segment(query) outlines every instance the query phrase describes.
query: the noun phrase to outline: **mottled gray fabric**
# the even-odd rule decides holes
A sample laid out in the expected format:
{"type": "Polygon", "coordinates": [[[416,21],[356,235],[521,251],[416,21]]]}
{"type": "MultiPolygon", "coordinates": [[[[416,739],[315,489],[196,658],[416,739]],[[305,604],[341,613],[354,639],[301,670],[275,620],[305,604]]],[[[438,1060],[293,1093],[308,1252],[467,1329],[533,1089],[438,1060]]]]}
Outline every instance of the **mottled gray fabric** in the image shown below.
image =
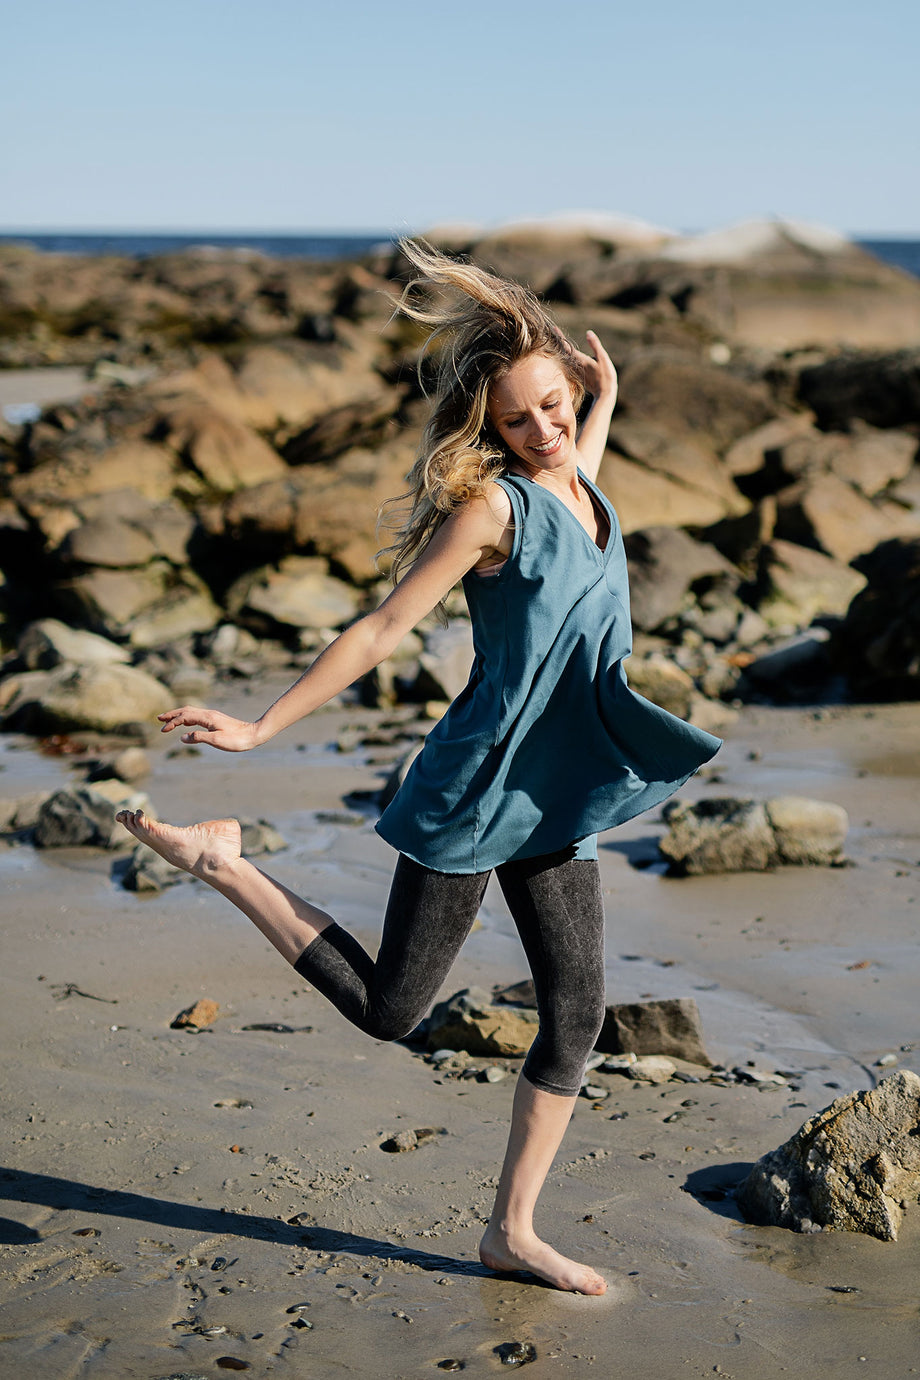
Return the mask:
{"type": "MultiPolygon", "coordinates": [[[[475,920],[490,873],[442,874],[400,855],[393,880],[376,962],[338,923],[327,927],[303,952],[293,967],[352,1023],[376,1039],[394,1040],[409,1034],[429,1010],[475,920]]],[[[535,1087],[569,1097],[578,1092],[587,1058],[600,1030],[604,1014],[604,920],[597,862],[573,858],[573,846],[558,853],[501,865],[495,870],[532,969],[540,1021],[539,1030],[522,1072],[535,1087]]]]}

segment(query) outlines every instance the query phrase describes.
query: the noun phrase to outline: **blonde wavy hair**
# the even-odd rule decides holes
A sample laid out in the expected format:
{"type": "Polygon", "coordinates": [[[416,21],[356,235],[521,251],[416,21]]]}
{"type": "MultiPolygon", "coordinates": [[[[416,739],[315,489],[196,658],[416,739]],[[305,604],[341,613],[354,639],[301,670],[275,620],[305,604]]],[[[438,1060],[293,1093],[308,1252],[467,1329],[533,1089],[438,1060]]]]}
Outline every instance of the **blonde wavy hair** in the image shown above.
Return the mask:
{"type": "Polygon", "coordinates": [[[467,262],[451,259],[423,240],[402,239],[398,247],[420,275],[408,283],[396,305],[398,312],[430,329],[425,349],[438,348],[432,408],[413,467],[408,476],[409,491],[384,505],[383,525],[396,533],[396,541],[379,552],[378,557],[391,556],[390,574],[393,584],[422,553],[442,523],[463,504],[483,494],[487,484],[506,470],[508,458],[488,417],[489,390],[517,361],[537,353],[556,360],[571,384],[576,411],[585,396],[584,380],[572,349],[532,291],[467,262]]]}

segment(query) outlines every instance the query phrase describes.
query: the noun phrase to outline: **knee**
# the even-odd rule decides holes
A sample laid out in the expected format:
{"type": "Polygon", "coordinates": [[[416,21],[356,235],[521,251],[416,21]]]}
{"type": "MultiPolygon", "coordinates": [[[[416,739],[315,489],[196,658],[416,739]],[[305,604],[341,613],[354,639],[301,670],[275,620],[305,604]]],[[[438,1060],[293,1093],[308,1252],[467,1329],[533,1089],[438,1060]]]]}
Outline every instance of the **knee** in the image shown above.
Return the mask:
{"type": "Polygon", "coordinates": [[[369,1011],[360,1023],[361,1030],[371,1038],[386,1042],[398,1041],[407,1037],[418,1027],[420,1020],[418,1014],[387,1010],[369,1011]]]}

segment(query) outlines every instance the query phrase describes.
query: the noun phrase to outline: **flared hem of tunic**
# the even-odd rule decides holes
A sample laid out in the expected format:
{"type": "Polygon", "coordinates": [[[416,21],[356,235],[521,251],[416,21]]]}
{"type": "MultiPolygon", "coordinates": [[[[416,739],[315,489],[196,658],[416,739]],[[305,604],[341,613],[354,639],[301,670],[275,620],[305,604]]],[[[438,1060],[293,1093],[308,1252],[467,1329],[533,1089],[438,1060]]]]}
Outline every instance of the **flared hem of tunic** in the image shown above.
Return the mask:
{"type": "Polygon", "coordinates": [[[417,841],[401,837],[399,829],[381,828],[381,820],[375,826],[375,830],[385,842],[410,859],[430,869],[449,874],[468,875],[494,870],[503,863],[551,854],[576,843],[583,843],[599,833],[615,828],[662,803],[683,786],[700,768],[713,758],[722,746],[722,740],[712,737],[713,746],[690,771],[670,781],[646,782],[643,788],[618,802],[619,806],[584,810],[573,822],[565,837],[560,837],[558,831],[544,835],[538,825],[513,852],[498,853],[471,840],[464,852],[475,855],[467,861],[445,857],[444,833],[437,835],[437,848],[430,851],[417,848],[417,841]]]}

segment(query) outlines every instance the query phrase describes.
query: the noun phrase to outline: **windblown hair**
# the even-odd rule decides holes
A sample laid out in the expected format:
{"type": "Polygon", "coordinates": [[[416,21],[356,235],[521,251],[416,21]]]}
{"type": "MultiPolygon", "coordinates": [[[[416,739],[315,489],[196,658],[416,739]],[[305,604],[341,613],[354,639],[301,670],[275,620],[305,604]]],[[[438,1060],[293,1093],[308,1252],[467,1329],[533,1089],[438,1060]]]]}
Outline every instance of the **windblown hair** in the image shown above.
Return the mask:
{"type": "Polygon", "coordinates": [[[508,458],[486,412],[490,388],[518,361],[536,352],[556,360],[573,387],[576,411],[584,397],[584,382],[572,349],[533,293],[521,285],[504,280],[472,264],[451,259],[423,241],[400,240],[400,250],[421,275],[409,282],[398,303],[398,312],[432,329],[426,347],[439,346],[431,414],[423,433],[418,456],[408,477],[410,490],[390,503],[403,506],[402,517],[389,522],[398,539],[378,554],[392,556],[390,574],[394,584],[423,551],[446,518],[468,501],[483,494],[488,483],[505,470],[508,458]]]}

